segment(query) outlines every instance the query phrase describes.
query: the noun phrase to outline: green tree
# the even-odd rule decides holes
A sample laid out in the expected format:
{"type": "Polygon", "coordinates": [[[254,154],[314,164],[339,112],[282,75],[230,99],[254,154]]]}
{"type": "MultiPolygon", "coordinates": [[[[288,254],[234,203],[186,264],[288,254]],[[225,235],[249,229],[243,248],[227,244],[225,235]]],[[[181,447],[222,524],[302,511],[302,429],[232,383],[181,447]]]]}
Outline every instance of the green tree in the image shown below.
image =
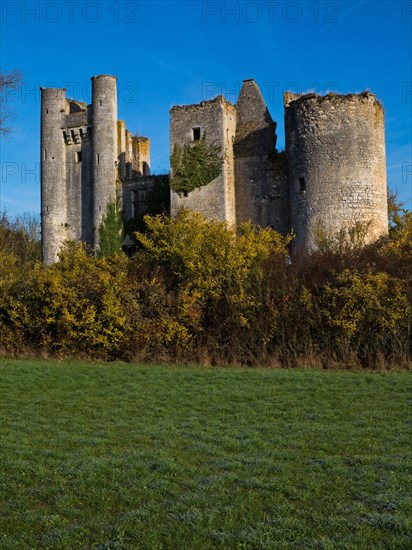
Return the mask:
{"type": "Polygon", "coordinates": [[[107,205],[106,213],[103,218],[99,228],[99,248],[97,253],[98,257],[110,257],[121,253],[124,237],[124,219],[118,196],[115,200],[111,201],[107,205]]]}
{"type": "Polygon", "coordinates": [[[221,148],[216,142],[207,143],[205,133],[199,140],[184,146],[183,148],[176,144],[171,157],[171,168],[170,187],[177,193],[187,194],[197,188],[204,186],[208,184],[221,174],[223,160],[221,148]]]}

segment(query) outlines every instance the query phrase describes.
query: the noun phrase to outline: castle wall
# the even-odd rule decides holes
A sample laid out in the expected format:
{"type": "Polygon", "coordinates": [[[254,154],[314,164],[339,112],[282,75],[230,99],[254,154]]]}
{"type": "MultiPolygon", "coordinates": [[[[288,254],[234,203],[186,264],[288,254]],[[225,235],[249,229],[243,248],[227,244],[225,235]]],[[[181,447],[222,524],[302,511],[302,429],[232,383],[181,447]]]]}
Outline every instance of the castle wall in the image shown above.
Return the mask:
{"type": "Polygon", "coordinates": [[[92,156],[90,120],[90,113],[86,105],[71,101],[66,101],[66,113],[63,120],[63,134],[65,142],[65,170],[66,192],[66,218],[67,228],[66,239],[71,240],[82,241],[92,245],[92,235],[90,229],[92,190],[92,172],[91,168],[92,156]]]}
{"type": "Polygon", "coordinates": [[[270,226],[282,233],[287,233],[289,229],[289,197],[287,181],[282,160],[276,152],[276,124],[272,119],[258,86],[252,78],[244,81],[236,106],[237,120],[236,134],[234,146],[235,160],[236,202],[236,219],[238,224],[247,221],[264,226],[270,226]]]}
{"type": "Polygon", "coordinates": [[[125,126],[125,122],[122,120],[117,121],[117,150],[118,166],[118,170],[119,174],[122,179],[126,177],[126,135],[127,131],[125,126]]]}
{"type": "Polygon", "coordinates": [[[290,233],[290,213],[289,184],[287,176],[287,164],[285,152],[280,153],[276,152],[269,157],[268,161],[260,164],[261,192],[256,198],[259,208],[257,211],[257,223],[263,227],[270,227],[282,234],[286,235],[290,233]]]}
{"type": "Polygon", "coordinates": [[[221,146],[224,157],[224,161],[221,174],[207,185],[193,190],[186,197],[171,190],[171,214],[175,215],[182,206],[194,211],[200,212],[209,218],[235,223],[234,178],[233,144],[236,121],[236,113],[234,107],[220,95],[216,99],[195,105],[173,107],[171,111],[170,132],[170,151],[172,155],[175,145],[185,146],[194,140],[194,128],[200,128],[200,136],[206,134],[207,143],[215,142],[221,146]]]}
{"type": "Polygon", "coordinates": [[[132,136],[132,168],[137,176],[150,176],[150,142],[149,138],[138,136],[132,136]]]}
{"type": "Polygon", "coordinates": [[[366,241],[374,240],[388,232],[386,175],[383,108],[373,94],[366,92],[358,95],[351,94],[344,96],[332,94],[321,96],[310,94],[299,97],[292,94],[285,94],[285,130],[290,188],[291,224],[296,234],[295,247],[303,249],[315,249],[320,229],[331,235],[352,226],[357,222],[370,223],[366,241]]]}

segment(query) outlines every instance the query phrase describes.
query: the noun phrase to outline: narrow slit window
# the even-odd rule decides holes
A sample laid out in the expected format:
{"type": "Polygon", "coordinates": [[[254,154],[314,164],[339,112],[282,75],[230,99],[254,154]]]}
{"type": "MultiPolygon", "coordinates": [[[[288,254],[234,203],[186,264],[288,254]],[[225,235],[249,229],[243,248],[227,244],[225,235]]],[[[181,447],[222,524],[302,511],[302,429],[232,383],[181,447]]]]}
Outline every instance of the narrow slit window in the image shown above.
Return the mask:
{"type": "Polygon", "coordinates": [[[49,112],[47,108],[45,110],[46,115],[47,113],[48,115],[48,111],[49,112]]]}
{"type": "Polygon", "coordinates": [[[299,192],[303,193],[304,192],[306,191],[306,184],[305,179],[304,177],[300,177],[299,180],[299,192]]]}
{"type": "Polygon", "coordinates": [[[82,161],[82,153],[83,152],[80,151],[76,152],[76,161],[77,163],[81,163],[82,161]]]}
{"type": "Polygon", "coordinates": [[[44,150],[44,160],[47,160],[47,150],[44,150]]]}
{"type": "Polygon", "coordinates": [[[193,141],[199,141],[201,137],[201,131],[200,127],[196,127],[192,129],[193,135],[193,141]]]}
{"type": "Polygon", "coordinates": [[[100,106],[102,106],[102,102],[103,103],[101,99],[100,101],[100,106]]]}
{"type": "Polygon", "coordinates": [[[100,154],[97,154],[96,157],[96,161],[98,165],[100,162],[100,154]]]}

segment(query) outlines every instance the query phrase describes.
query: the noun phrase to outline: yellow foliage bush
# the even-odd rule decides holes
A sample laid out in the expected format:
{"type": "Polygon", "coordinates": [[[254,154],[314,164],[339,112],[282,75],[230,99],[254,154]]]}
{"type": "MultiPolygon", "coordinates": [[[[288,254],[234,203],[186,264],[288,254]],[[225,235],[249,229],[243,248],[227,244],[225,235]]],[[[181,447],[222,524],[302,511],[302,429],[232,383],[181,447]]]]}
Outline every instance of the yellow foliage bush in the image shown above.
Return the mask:
{"type": "Polygon", "coordinates": [[[61,356],[66,355],[108,359],[185,360],[203,356],[209,363],[272,364],[278,361],[292,366],[301,357],[320,357],[318,364],[327,365],[329,360],[344,363],[351,357],[352,364],[375,365],[382,358],[389,363],[412,357],[412,220],[408,213],[396,218],[389,238],[363,248],[339,250],[330,247],[317,253],[288,260],[289,238],[284,238],[270,229],[258,229],[247,223],[237,230],[224,223],[206,220],[202,215],[183,210],[173,219],[162,216],[146,217],[147,232],[135,234],[140,247],[132,259],[119,255],[108,258],[95,258],[82,245],[67,243],[57,263],[47,266],[17,256],[13,247],[0,250],[0,352],[7,353],[43,352],[61,356]]]}
{"type": "Polygon", "coordinates": [[[335,280],[327,283],[323,288],[319,296],[319,302],[321,314],[326,324],[330,348],[343,356],[350,351],[355,352],[362,358],[374,358],[379,352],[389,357],[395,355],[400,349],[407,350],[412,316],[411,305],[408,300],[403,281],[384,273],[359,273],[345,270],[336,276],[335,280]]]}
{"type": "MultiPolygon", "coordinates": [[[[258,341],[270,341],[268,334],[273,332],[273,321],[277,315],[266,316],[263,332],[256,330],[263,303],[265,307],[269,296],[264,296],[262,301],[261,291],[270,261],[274,258],[281,258],[281,263],[285,265],[289,240],[270,229],[257,229],[250,224],[243,224],[238,232],[225,223],[206,219],[200,214],[182,209],[174,219],[163,216],[146,217],[147,233],[136,233],[136,237],[142,248],[139,260],[161,268],[167,291],[175,297],[174,320],[180,322],[178,333],[183,347],[196,338],[198,343],[207,339],[222,348],[232,347],[234,342],[247,347],[259,331],[258,341]]],[[[168,327],[178,328],[168,319],[168,307],[156,313],[168,327]]]]}
{"type": "Polygon", "coordinates": [[[110,259],[103,258],[99,260],[89,255],[81,244],[68,243],[60,255],[60,261],[50,266],[36,265],[29,278],[28,285],[30,316],[30,323],[26,330],[33,346],[48,350],[53,353],[64,354],[68,353],[92,355],[109,358],[116,355],[119,351],[128,320],[123,310],[123,288],[126,278],[126,260],[120,256],[110,259]]]}

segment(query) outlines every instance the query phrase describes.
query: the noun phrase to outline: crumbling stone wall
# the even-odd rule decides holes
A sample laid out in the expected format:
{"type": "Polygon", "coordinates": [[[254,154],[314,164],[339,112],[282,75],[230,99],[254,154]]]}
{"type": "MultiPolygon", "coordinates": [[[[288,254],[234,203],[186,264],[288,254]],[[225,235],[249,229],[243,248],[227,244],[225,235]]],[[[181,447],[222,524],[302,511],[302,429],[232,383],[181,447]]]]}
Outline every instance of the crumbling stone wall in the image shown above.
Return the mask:
{"type": "Polygon", "coordinates": [[[170,153],[173,153],[175,145],[184,146],[205,134],[208,143],[215,143],[220,146],[224,160],[221,174],[207,185],[193,190],[187,196],[171,191],[171,212],[173,216],[182,207],[203,213],[206,217],[213,218],[235,224],[234,171],[233,144],[236,125],[236,114],[235,109],[231,103],[226,101],[221,95],[211,101],[205,101],[199,104],[186,106],[176,106],[171,109],[170,134],[170,153]]]}
{"type": "Polygon", "coordinates": [[[289,198],[288,187],[283,159],[276,151],[276,124],[273,120],[257,85],[253,79],[244,80],[236,106],[237,122],[235,142],[234,141],[236,193],[236,220],[238,224],[249,220],[262,226],[270,226],[282,233],[287,233],[289,229],[289,198]]]}

